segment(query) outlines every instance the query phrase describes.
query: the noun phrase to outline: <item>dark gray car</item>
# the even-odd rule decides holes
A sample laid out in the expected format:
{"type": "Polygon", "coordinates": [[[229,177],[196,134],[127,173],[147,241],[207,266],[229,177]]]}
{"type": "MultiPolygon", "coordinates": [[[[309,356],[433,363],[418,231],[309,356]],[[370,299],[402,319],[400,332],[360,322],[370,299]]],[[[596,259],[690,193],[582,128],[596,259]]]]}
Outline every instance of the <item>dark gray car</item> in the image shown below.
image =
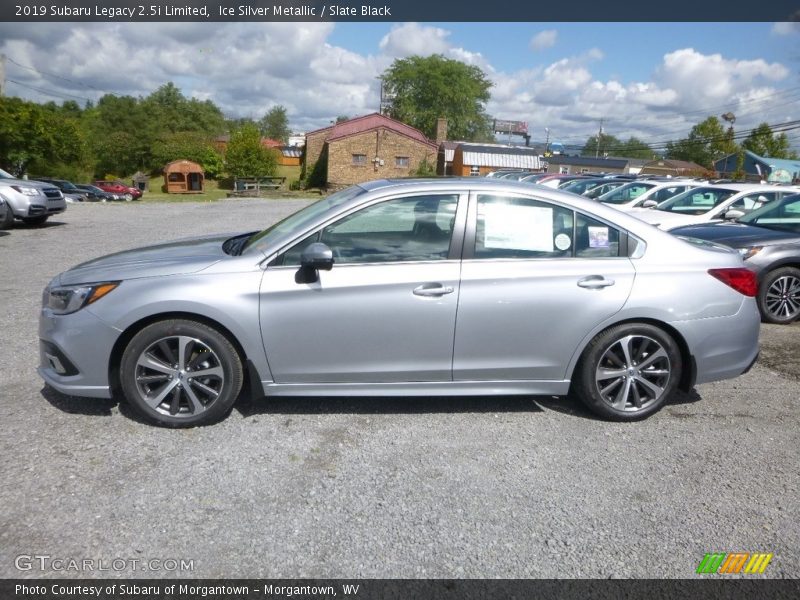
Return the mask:
{"type": "Polygon", "coordinates": [[[746,266],[757,273],[759,284],[758,304],[763,319],[768,322],[785,324],[800,319],[800,195],[791,195],[767,204],[739,218],[735,221],[681,227],[671,230],[673,234],[722,243],[735,249],[744,257],[746,266]]]}

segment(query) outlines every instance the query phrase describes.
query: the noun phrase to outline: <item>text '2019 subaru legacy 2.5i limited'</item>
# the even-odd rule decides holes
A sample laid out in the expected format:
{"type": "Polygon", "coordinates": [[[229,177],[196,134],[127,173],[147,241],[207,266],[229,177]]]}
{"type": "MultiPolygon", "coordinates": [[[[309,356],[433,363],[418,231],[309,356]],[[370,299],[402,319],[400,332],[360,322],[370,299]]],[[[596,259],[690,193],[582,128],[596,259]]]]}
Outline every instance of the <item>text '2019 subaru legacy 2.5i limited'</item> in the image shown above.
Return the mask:
{"type": "Polygon", "coordinates": [[[172,427],[213,423],[228,414],[247,380],[251,393],[261,396],[483,395],[487,394],[574,395],[601,417],[631,421],[655,413],[680,388],[738,376],[748,370],[757,357],[759,325],[755,277],[735,251],[715,244],[686,242],[612,208],[563,192],[495,179],[466,179],[373,181],[338,192],[259,232],[181,240],[123,252],[85,262],[55,277],[44,290],[40,325],[41,375],[49,385],[68,395],[124,398],[149,421],[172,427]]]}
{"type": "Polygon", "coordinates": [[[66,211],[66,201],[61,191],[54,185],[42,182],[18,179],[0,169],[0,195],[4,200],[9,209],[0,223],[0,229],[7,229],[13,225],[15,218],[29,225],[40,225],[45,223],[50,216],[66,211]]]}

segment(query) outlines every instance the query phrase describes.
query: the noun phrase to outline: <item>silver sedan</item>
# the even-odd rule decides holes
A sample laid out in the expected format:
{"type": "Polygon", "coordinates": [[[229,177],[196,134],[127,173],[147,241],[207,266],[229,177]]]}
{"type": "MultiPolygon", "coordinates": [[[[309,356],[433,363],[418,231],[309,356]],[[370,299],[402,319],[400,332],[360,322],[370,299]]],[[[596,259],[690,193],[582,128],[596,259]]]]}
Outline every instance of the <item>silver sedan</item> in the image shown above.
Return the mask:
{"type": "Polygon", "coordinates": [[[208,424],[226,417],[244,388],[256,396],[360,396],[509,394],[575,396],[604,419],[635,420],[656,412],[679,389],[741,375],[757,360],[759,324],[756,278],[735,251],[714,244],[681,240],[610,207],[560,191],[492,178],[377,181],[339,191],[263,231],[176,241],[110,255],[83,263],[55,277],[44,290],[39,332],[42,378],[65,394],[103,398],[122,397],[152,423],[174,427],[208,424]]]}

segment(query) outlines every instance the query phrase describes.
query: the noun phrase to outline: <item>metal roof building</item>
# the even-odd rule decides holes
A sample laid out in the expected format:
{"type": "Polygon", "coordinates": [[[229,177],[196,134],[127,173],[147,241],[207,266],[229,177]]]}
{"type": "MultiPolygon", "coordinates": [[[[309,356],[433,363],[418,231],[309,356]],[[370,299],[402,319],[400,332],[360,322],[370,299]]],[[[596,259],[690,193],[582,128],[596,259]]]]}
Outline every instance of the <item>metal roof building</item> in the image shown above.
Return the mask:
{"type": "MultiPolygon", "coordinates": [[[[452,174],[458,176],[476,176],[485,175],[490,171],[502,168],[507,168],[534,171],[539,171],[542,167],[541,161],[538,151],[528,147],[496,144],[459,143],[453,151],[452,168],[452,174]]],[[[445,160],[447,155],[447,148],[445,147],[445,160]]]]}

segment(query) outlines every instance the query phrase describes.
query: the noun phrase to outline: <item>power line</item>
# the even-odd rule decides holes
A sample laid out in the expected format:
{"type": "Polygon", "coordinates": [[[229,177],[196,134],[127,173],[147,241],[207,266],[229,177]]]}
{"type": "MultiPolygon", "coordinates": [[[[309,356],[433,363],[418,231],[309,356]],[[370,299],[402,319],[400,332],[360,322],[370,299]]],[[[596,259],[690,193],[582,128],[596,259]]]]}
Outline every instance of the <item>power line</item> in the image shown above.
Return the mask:
{"type": "Polygon", "coordinates": [[[91,99],[84,97],[66,93],[35,87],[9,78],[6,81],[38,92],[47,95],[58,98],[66,99],[67,98],[75,98],[89,102],[91,102],[91,99]]]}
{"type": "Polygon", "coordinates": [[[21,68],[32,71],[44,76],[53,77],[76,85],[86,87],[101,92],[106,93],[105,90],[100,89],[88,84],[70,79],[62,76],[37,69],[36,68],[24,65],[8,57],[7,56],[7,61],[21,68]]]}

